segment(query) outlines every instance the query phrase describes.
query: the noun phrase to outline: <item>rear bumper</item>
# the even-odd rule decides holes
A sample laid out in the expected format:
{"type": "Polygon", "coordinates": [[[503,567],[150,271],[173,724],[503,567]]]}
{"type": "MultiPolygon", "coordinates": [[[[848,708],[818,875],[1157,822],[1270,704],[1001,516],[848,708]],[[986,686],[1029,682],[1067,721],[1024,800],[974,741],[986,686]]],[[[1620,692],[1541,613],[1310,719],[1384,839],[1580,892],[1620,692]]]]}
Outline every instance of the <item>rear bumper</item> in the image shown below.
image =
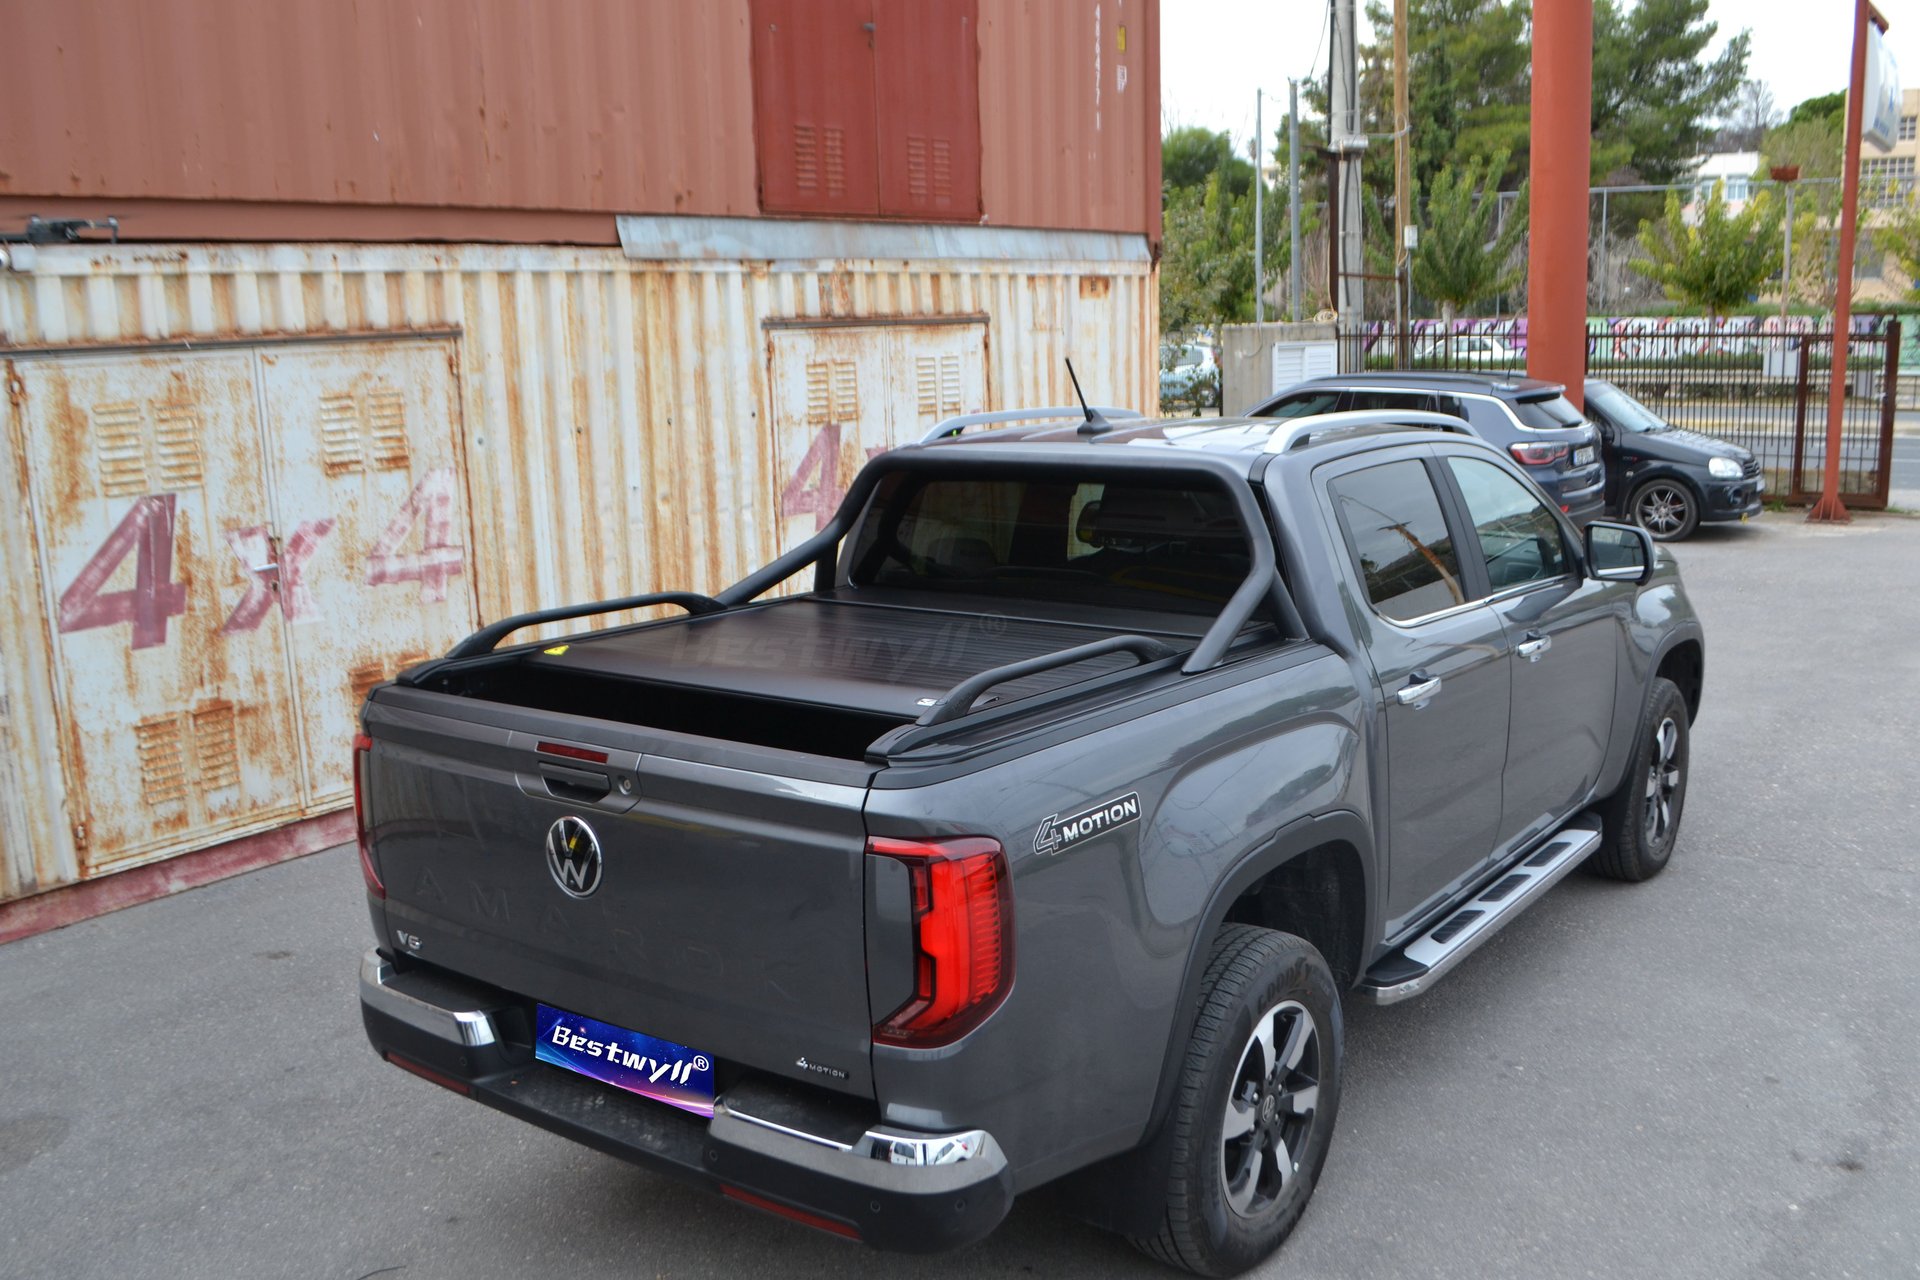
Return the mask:
{"type": "Polygon", "coordinates": [[[957,1248],[985,1237],[1003,1219],[1013,1199],[1011,1170],[998,1142],[982,1131],[935,1135],[879,1125],[852,1108],[810,1104],[803,1094],[748,1084],[724,1091],[710,1120],[534,1060],[524,1002],[438,974],[397,974],[388,959],[372,950],[363,958],[360,989],[363,1020],[371,1045],[388,1061],[499,1110],[618,1158],[882,1249],[925,1253],[957,1248]]]}

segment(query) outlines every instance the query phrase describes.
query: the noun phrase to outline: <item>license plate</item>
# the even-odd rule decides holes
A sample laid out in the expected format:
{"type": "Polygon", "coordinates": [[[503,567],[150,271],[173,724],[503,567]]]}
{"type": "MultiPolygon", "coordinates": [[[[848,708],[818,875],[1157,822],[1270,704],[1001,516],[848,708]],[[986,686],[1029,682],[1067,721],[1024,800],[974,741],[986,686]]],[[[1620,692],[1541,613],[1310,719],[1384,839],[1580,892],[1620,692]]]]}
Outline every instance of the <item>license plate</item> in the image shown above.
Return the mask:
{"type": "Polygon", "coordinates": [[[540,1004],[537,1008],[536,1058],[614,1086],[706,1117],[714,1112],[713,1064],[709,1056],[685,1046],[540,1004]]]}
{"type": "Polygon", "coordinates": [[[1583,446],[1575,449],[1573,453],[1573,466],[1580,467],[1590,465],[1595,461],[1596,454],[1593,446],[1583,446]]]}

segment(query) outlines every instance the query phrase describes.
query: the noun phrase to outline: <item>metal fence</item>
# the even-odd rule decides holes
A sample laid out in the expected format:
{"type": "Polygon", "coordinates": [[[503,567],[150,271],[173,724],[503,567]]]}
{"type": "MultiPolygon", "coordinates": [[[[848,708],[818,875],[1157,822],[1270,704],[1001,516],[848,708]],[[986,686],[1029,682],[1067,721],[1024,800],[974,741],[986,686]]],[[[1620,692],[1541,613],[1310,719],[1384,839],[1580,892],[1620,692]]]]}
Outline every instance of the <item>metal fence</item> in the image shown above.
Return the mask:
{"type": "MultiPolygon", "coordinates": [[[[1589,321],[1587,376],[1607,379],[1676,427],[1713,436],[1752,450],[1764,469],[1769,493],[1797,503],[1819,496],[1825,462],[1828,391],[1836,335],[1790,322],[1784,330],[1769,318],[1765,325],[1741,321],[1661,326],[1602,320],[1589,321]]],[[[1849,506],[1878,510],[1888,505],[1895,409],[1900,389],[1900,321],[1875,316],[1849,337],[1840,444],[1840,495],[1849,506]]],[[[1406,331],[1376,323],[1341,331],[1338,339],[1342,372],[1397,369],[1523,376],[1526,370],[1525,319],[1510,321],[1417,325],[1406,331]]]]}

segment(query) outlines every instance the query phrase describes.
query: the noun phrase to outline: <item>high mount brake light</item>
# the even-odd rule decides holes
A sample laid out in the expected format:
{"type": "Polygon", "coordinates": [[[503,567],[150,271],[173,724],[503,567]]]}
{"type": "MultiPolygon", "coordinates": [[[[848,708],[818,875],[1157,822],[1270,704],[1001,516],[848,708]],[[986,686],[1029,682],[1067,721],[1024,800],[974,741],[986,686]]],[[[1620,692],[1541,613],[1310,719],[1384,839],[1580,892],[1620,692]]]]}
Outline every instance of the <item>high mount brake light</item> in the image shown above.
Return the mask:
{"type": "Polygon", "coordinates": [[[363,876],[369,889],[375,896],[384,899],[386,895],[384,885],[374,867],[371,856],[363,774],[370,757],[372,739],[367,734],[357,734],[353,741],[352,769],[353,799],[358,849],[363,876]]]}
{"type": "Polygon", "coordinates": [[[868,840],[868,854],[896,859],[907,867],[911,883],[915,962],[914,995],[872,1029],[875,1043],[911,1047],[934,1047],[952,1042],[980,1024],[1000,1004],[1011,984],[1013,973],[1012,897],[1004,852],[999,842],[984,836],[928,841],[875,837],[868,840]]]}
{"type": "Polygon", "coordinates": [[[1516,443],[1509,446],[1512,456],[1524,465],[1535,466],[1550,465],[1566,458],[1570,452],[1570,446],[1563,444],[1529,443],[1516,443]]]}

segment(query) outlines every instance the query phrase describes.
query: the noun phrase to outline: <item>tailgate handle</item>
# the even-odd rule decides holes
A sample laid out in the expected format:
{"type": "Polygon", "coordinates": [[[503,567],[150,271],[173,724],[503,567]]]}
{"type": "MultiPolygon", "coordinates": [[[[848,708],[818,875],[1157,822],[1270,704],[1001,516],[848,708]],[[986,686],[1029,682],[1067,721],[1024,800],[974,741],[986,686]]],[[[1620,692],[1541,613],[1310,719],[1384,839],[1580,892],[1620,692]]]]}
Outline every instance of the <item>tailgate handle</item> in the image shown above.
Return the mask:
{"type": "Polygon", "coordinates": [[[611,778],[606,774],[571,768],[541,761],[538,767],[549,794],[555,798],[581,802],[597,802],[605,798],[611,790],[611,778]]]}

